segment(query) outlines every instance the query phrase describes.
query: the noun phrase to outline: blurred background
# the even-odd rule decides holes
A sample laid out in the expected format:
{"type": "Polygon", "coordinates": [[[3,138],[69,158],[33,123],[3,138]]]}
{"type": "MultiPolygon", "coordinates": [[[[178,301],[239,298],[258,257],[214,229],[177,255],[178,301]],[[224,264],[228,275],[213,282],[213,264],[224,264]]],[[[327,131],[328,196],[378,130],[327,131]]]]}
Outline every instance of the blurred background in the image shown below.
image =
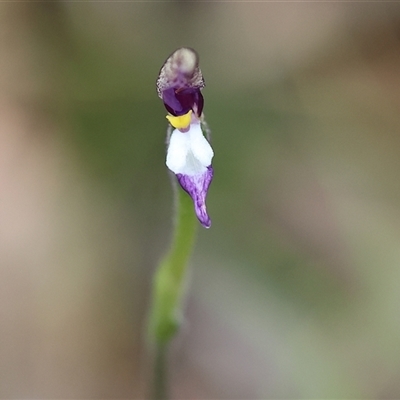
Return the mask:
{"type": "Polygon", "coordinates": [[[149,356],[144,335],[153,273],[170,240],[172,221],[172,192],[165,164],[166,112],[155,91],[155,80],[166,57],[180,46],[196,48],[205,80],[205,114],[213,132],[215,176],[208,195],[208,208],[214,224],[210,230],[199,228],[198,242],[192,261],[192,276],[184,325],[171,350],[171,387],[173,399],[358,398],[400,398],[400,6],[395,3],[329,3],[76,2],[10,3],[0,5],[0,398],[144,398],[148,395],[149,356]]]}

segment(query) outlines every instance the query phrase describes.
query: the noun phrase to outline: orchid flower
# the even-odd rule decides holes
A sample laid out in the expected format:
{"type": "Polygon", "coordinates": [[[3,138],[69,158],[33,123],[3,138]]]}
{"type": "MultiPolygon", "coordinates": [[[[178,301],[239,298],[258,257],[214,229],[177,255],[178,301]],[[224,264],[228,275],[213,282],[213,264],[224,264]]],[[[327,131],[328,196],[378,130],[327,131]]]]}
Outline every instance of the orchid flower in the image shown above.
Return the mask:
{"type": "Polygon", "coordinates": [[[166,118],[174,129],[170,137],[167,149],[166,166],[175,174],[180,185],[192,198],[197,217],[202,225],[207,228],[212,225],[206,209],[206,196],[213,177],[213,170],[211,163],[214,153],[209,143],[203,134],[202,125],[203,118],[202,113],[204,102],[201,90],[205,85],[201,71],[198,66],[198,55],[192,48],[179,48],[166,61],[161,69],[157,82],[157,92],[169,114],[166,118]]]}

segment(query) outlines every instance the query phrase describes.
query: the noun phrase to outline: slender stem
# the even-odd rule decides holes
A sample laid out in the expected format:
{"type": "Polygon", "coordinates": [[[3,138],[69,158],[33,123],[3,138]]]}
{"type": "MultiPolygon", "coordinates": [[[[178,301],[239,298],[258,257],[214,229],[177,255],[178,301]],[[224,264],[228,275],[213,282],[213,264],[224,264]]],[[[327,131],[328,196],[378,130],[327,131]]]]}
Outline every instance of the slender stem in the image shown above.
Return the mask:
{"type": "Polygon", "coordinates": [[[155,356],[154,365],[154,374],[153,381],[154,381],[152,397],[151,398],[155,400],[165,400],[168,398],[167,391],[168,393],[167,386],[167,378],[166,373],[167,349],[165,345],[158,345],[155,356]]]}
{"type": "Polygon", "coordinates": [[[176,208],[176,216],[173,240],[169,250],[159,265],[154,277],[153,286],[153,300],[149,324],[149,337],[156,345],[154,384],[154,399],[167,399],[166,376],[167,349],[170,341],[177,331],[182,320],[182,311],[188,262],[193,248],[198,223],[194,213],[192,199],[179,187],[175,186],[176,208]]]}

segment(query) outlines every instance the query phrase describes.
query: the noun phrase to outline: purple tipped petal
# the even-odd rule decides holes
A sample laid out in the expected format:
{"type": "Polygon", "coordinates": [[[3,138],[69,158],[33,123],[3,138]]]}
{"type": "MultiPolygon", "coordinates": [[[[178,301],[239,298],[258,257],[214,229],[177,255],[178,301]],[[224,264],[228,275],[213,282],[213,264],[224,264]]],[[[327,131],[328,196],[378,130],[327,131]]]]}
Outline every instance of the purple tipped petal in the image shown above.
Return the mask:
{"type": "Polygon", "coordinates": [[[205,228],[209,228],[211,225],[211,220],[207,213],[205,199],[206,201],[207,192],[212,180],[213,176],[213,169],[211,165],[207,167],[207,170],[202,174],[193,176],[182,174],[176,174],[177,178],[182,188],[192,197],[194,204],[195,210],[197,217],[201,223],[205,228]]]}
{"type": "Polygon", "coordinates": [[[203,110],[204,100],[199,88],[178,88],[172,87],[167,89],[162,92],[162,98],[165,106],[168,112],[175,116],[179,116],[187,114],[191,109],[196,112],[197,115],[200,116],[203,110]]]}

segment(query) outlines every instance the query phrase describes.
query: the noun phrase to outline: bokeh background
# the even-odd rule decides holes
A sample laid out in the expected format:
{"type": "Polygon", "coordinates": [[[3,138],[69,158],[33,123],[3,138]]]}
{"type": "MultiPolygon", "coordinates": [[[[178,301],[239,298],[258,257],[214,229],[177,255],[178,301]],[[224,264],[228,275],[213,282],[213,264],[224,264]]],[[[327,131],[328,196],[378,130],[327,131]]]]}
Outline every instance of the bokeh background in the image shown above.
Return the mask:
{"type": "Polygon", "coordinates": [[[0,398],[143,398],[147,397],[150,359],[144,335],[153,271],[169,243],[172,223],[172,192],[165,164],[165,111],[155,92],[155,80],[166,57],[179,46],[191,46],[199,52],[204,78],[205,114],[213,132],[215,178],[209,192],[208,208],[214,224],[210,230],[200,229],[193,260],[185,323],[171,350],[170,376],[173,399],[362,398],[400,398],[400,5],[395,3],[295,2],[56,2],[35,3],[2,2],[0,12],[0,398]]]}

